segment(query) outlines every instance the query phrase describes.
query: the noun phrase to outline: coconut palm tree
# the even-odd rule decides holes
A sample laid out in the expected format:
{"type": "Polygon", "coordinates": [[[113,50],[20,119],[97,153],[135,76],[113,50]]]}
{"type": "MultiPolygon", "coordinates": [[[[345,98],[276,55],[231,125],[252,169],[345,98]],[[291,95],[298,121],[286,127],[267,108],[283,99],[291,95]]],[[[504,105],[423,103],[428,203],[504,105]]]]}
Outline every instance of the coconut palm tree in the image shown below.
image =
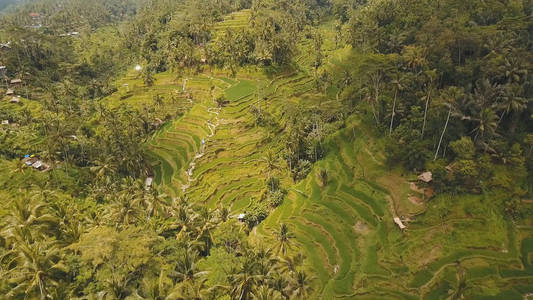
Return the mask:
{"type": "Polygon", "coordinates": [[[271,288],[266,285],[261,285],[261,286],[255,289],[252,294],[252,299],[255,300],[279,300],[283,299],[280,293],[277,291],[271,288]]]}
{"type": "Polygon", "coordinates": [[[478,114],[485,110],[487,108],[491,108],[498,104],[502,98],[504,94],[504,87],[496,83],[492,84],[488,79],[482,79],[477,82],[472,95],[471,93],[471,98],[477,109],[478,114]]]}
{"type": "Polygon", "coordinates": [[[290,281],[284,273],[276,273],[270,278],[269,279],[269,286],[271,286],[275,291],[279,292],[281,296],[285,299],[289,299],[290,295],[289,290],[290,292],[290,281]]]}
{"type": "Polygon", "coordinates": [[[414,72],[416,72],[427,65],[426,54],[427,50],[424,48],[411,45],[403,47],[405,48],[402,51],[402,56],[405,62],[406,66],[414,72]]]}
{"type": "Polygon", "coordinates": [[[192,205],[187,198],[175,198],[171,204],[170,213],[171,217],[175,220],[175,227],[179,232],[178,236],[187,235],[191,231],[195,230],[196,219],[198,218],[198,214],[195,211],[192,205]]]}
{"type": "Polygon", "coordinates": [[[116,194],[108,208],[107,215],[106,219],[111,221],[118,227],[126,226],[126,225],[135,223],[138,219],[139,220],[142,214],[141,207],[142,197],[136,194],[126,193],[128,192],[121,192],[123,193],[116,194]]]}
{"type": "Polygon", "coordinates": [[[167,299],[167,296],[170,296],[173,285],[172,281],[166,275],[166,271],[160,270],[159,276],[149,277],[144,277],[140,284],[139,288],[134,292],[131,298],[135,299],[144,300],[160,300],[167,299]]]}
{"type": "Polygon", "coordinates": [[[439,141],[437,149],[435,153],[434,160],[436,160],[442,143],[443,138],[447,129],[450,118],[452,114],[452,110],[454,110],[456,106],[456,100],[462,97],[464,97],[464,93],[462,89],[455,87],[449,87],[444,93],[442,97],[446,100],[445,101],[444,105],[448,107],[448,113],[446,121],[441,135],[439,141]]]}
{"type": "Polygon", "coordinates": [[[304,256],[300,253],[295,254],[297,255],[291,256],[285,256],[280,258],[280,270],[284,273],[290,273],[295,272],[297,268],[301,266],[304,260],[304,256]]]}
{"type": "Polygon", "coordinates": [[[276,156],[273,150],[269,150],[261,160],[265,162],[267,166],[268,173],[267,174],[267,178],[270,178],[271,172],[277,168],[278,168],[279,156],[276,156]]]}
{"type": "Polygon", "coordinates": [[[476,141],[479,137],[483,141],[495,135],[496,135],[496,130],[498,123],[498,118],[494,111],[490,108],[486,108],[480,112],[478,116],[474,120],[477,124],[473,131],[475,132],[474,141],[476,141]]]}
{"type": "Polygon", "coordinates": [[[99,159],[94,161],[94,166],[89,169],[94,173],[100,178],[106,178],[104,177],[115,175],[118,169],[118,167],[114,159],[111,155],[106,155],[102,158],[104,159],[99,159]]]}
{"type": "MultiPolygon", "coordinates": [[[[499,102],[495,106],[502,111],[499,117],[498,126],[502,120],[506,115],[509,116],[513,114],[518,114],[522,112],[526,109],[528,104],[531,100],[521,96],[523,89],[523,87],[515,84],[510,84],[505,87],[505,90],[499,102]]],[[[518,118],[511,118],[513,123],[518,118]]],[[[510,128],[514,130],[514,125],[510,128]]]]}
{"type": "Polygon", "coordinates": [[[217,217],[217,223],[220,223],[228,221],[230,217],[231,212],[229,208],[225,206],[220,202],[218,205],[218,207],[215,213],[216,219],[217,217]]]}
{"type": "Polygon", "coordinates": [[[281,253],[282,255],[286,255],[288,249],[291,248],[292,244],[292,239],[296,236],[291,232],[290,231],[288,227],[285,223],[281,223],[279,229],[279,231],[275,232],[275,234],[277,241],[276,245],[277,253],[281,253]]]}
{"type": "Polygon", "coordinates": [[[257,264],[257,273],[260,274],[263,279],[269,278],[278,268],[277,266],[278,260],[277,258],[273,256],[271,249],[261,248],[254,253],[257,264]]]}
{"type": "Polygon", "coordinates": [[[187,281],[178,284],[167,297],[163,298],[166,300],[199,300],[206,299],[210,293],[210,291],[207,287],[206,283],[207,279],[203,278],[202,279],[194,281],[195,282],[187,281]]]}
{"type": "Polygon", "coordinates": [[[164,216],[168,215],[169,204],[166,199],[168,195],[164,194],[159,194],[154,188],[149,191],[144,193],[143,197],[143,201],[146,212],[149,217],[160,216],[164,216]]]}
{"type": "Polygon", "coordinates": [[[197,262],[199,258],[199,255],[197,251],[193,249],[193,247],[189,246],[184,253],[178,260],[173,271],[168,276],[174,279],[178,282],[186,282],[192,284],[197,280],[206,274],[206,272],[200,271],[197,265],[197,262]]]}
{"type": "Polygon", "coordinates": [[[43,235],[49,234],[51,230],[58,227],[58,218],[48,211],[46,203],[34,200],[33,201],[23,197],[19,197],[14,199],[8,214],[3,220],[2,225],[2,235],[8,242],[13,241],[20,242],[24,241],[33,242],[34,238],[43,235]]]}
{"type": "Polygon", "coordinates": [[[502,74],[505,79],[507,83],[521,83],[523,78],[525,78],[528,74],[527,62],[524,62],[519,55],[514,54],[510,54],[505,57],[503,64],[499,66],[498,70],[500,74],[502,74]]]}
{"type": "Polygon", "coordinates": [[[257,263],[253,254],[247,253],[241,268],[238,273],[234,274],[230,276],[230,281],[233,287],[231,293],[232,299],[236,299],[240,300],[249,299],[252,292],[257,283],[262,279],[260,275],[257,274],[257,263]]]}
{"type": "Polygon", "coordinates": [[[16,254],[11,264],[16,266],[8,271],[8,275],[14,286],[6,296],[9,300],[23,296],[29,299],[37,296],[41,299],[46,299],[49,294],[49,288],[60,284],[54,276],[57,272],[66,273],[67,269],[61,259],[61,253],[53,241],[43,241],[35,242],[30,244],[25,241],[17,243],[14,250],[16,254]]]}
{"type": "Polygon", "coordinates": [[[195,226],[195,233],[196,239],[193,241],[199,245],[202,245],[201,249],[202,255],[208,255],[212,246],[214,238],[212,234],[217,224],[217,219],[215,215],[205,207],[200,207],[199,212],[196,219],[195,226]]]}
{"type": "Polygon", "coordinates": [[[309,296],[313,289],[311,285],[311,278],[305,273],[301,271],[297,271],[292,279],[291,283],[291,287],[290,287],[292,291],[291,296],[291,298],[302,299],[308,299],[309,296]]]}

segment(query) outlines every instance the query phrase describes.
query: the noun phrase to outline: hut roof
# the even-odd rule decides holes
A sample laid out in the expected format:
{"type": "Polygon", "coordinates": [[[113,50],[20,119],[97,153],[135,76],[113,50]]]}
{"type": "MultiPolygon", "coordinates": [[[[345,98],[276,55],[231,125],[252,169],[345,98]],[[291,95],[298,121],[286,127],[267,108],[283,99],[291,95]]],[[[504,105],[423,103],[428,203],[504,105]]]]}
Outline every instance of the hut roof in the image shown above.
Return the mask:
{"type": "Polygon", "coordinates": [[[17,97],[13,97],[10,101],[10,103],[19,103],[20,101],[21,100],[17,97]]]}
{"type": "Polygon", "coordinates": [[[418,177],[418,179],[424,182],[428,183],[432,181],[432,173],[430,172],[425,172],[421,174],[418,177]]]}
{"type": "Polygon", "coordinates": [[[11,84],[15,84],[22,83],[22,80],[20,79],[14,79],[10,81],[11,84]]]}
{"type": "Polygon", "coordinates": [[[394,217],[394,222],[398,225],[400,229],[405,229],[406,227],[398,217],[394,217]]]}
{"type": "Polygon", "coordinates": [[[145,188],[148,189],[152,186],[153,181],[153,177],[147,177],[145,181],[145,188]]]}

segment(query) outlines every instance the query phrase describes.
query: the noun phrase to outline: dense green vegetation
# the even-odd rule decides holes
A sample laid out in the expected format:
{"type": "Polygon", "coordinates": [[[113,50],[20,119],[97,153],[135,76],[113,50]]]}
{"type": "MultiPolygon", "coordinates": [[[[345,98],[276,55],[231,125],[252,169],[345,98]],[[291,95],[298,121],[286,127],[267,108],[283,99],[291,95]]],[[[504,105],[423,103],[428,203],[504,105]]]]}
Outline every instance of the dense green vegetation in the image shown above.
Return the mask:
{"type": "Polygon", "coordinates": [[[37,0],[11,7],[0,19],[0,121],[0,289],[0,298],[20,299],[522,299],[533,293],[533,105],[532,66],[533,2],[526,0],[489,1],[356,0],[97,0],[37,0]],[[24,163],[38,159],[50,168],[40,170],[24,163]],[[415,180],[424,170],[433,173],[430,183],[415,180]],[[401,231],[392,219],[398,216],[407,228],[401,231]]]}

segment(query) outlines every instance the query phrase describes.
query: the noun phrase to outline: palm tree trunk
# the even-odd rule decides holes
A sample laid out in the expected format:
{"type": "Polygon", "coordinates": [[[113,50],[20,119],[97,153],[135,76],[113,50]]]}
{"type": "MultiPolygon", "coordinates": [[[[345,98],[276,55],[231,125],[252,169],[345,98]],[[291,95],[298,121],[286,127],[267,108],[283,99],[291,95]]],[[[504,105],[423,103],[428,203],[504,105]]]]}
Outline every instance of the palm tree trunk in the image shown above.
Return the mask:
{"type": "Polygon", "coordinates": [[[422,132],[422,138],[423,138],[425,130],[427,117],[427,114],[429,102],[430,98],[429,93],[428,91],[428,94],[426,98],[425,110],[424,115],[423,125],[422,132]]]}
{"type": "Polygon", "coordinates": [[[375,106],[373,102],[372,102],[371,106],[372,108],[372,112],[374,117],[376,121],[376,124],[379,125],[378,116],[377,118],[375,106]]]}
{"type": "MultiPolygon", "coordinates": [[[[375,98],[376,103],[378,106],[379,109],[379,77],[378,80],[376,82],[375,86],[375,90],[376,100],[375,98]]],[[[379,111],[378,109],[377,114],[376,121],[378,124],[379,126],[379,111]]]]}
{"type": "Polygon", "coordinates": [[[391,115],[391,119],[390,126],[389,135],[393,134],[392,133],[392,130],[393,124],[395,113],[395,109],[397,97],[398,90],[396,89],[394,98],[392,111],[391,115]]]}
{"type": "Polygon", "coordinates": [[[500,116],[496,125],[495,131],[497,128],[498,128],[503,118],[506,113],[505,109],[500,116]]]}
{"type": "Polygon", "coordinates": [[[434,160],[435,161],[437,159],[438,153],[440,149],[444,134],[445,134],[449,121],[451,113],[451,109],[450,107],[448,114],[446,122],[444,128],[440,137],[439,143],[437,149],[435,153],[434,160]]]}

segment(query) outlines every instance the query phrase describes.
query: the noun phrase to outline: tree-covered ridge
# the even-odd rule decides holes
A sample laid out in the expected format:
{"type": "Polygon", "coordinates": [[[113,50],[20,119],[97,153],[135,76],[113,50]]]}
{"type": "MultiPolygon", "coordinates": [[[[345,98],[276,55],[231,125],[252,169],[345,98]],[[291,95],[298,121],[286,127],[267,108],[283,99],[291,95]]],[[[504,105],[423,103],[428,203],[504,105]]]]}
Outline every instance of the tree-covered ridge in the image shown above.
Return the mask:
{"type": "Polygon", "coordinates": [[[0,20],[0,72],[5,72],[0,89],[0,196],[5,200],[0,207],[0,292],[9,299],[333,299],[337,298],[436,299],[520,299],[533,292],[531,261],[532,166],[531,5],[530,1],[488,1],[465,3],[458,1],[245,0],[61,1],[43,0],[17,7],[0,20]],[[421,171],[432,171],[430,183],[415,182],[421,171]],[[37,161],[49,165],[41,172],[24,164],[37,161]],[[400,231],[394,218],[408,227],[400,231]]]}
{"type": "Polygon", "coordinates": [[[531,180],[526,171],[530,147],[532,89],[531,82],[532,45],[530,40],[531,28],[531,4],[523,1],[507,1],[505,5],[498,1],[471,3],[452,1],[434,2],[414,1],[409,2],[373,1],[354,12],[346,25],[350,44],[364,52],[363,57],[369,61],[362,64],[361,71],[369,80],[354,91],[371,102],[372,112],[378,126],[387,127],[392,138],[388,149],[390,162],[401,162],[407,169],[424,169],[429,161],[436,161],[430,167],[438,177],[439,187],[449,191],[451,186],[477,192],[486,187],[479,179],[490,185],[502,185],[492,174],[491,164],[510,165],[511,173],[505,176],[516,183],[518,190],[508,191],[518,197],[531,192],[531,180]],[[447,176],[445,168],[455,156],[454,176],[447,176]]]}

